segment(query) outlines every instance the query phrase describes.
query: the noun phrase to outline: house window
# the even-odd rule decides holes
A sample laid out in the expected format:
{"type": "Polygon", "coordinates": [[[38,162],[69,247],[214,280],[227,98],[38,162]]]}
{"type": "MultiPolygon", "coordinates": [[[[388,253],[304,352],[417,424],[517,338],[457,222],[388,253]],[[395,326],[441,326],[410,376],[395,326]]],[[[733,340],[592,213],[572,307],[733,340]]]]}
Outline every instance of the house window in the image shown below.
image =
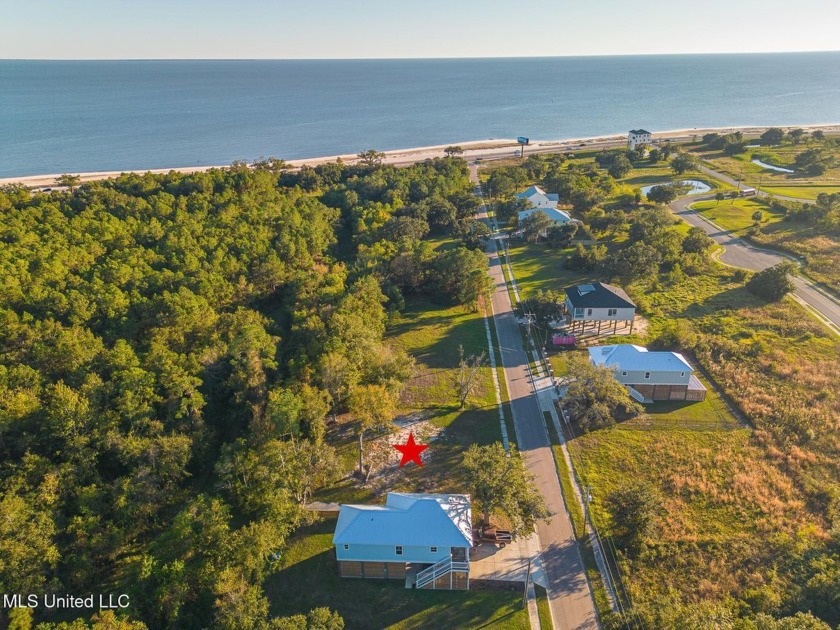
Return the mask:
{"type": "Polygon", "coordinates": [[[344,544],[343,546],[344,550],[349,550],[349,544],[344,544]]]}
{"type": "Polygon", "coordinates": [[[685,375],[685,372],[681,372],[680,375],[682,377],[686,376],[685,375]]]}
{"type": "Polygon", "coordinates": [[[398,555],[403,555],[403,546],[397,545],[395,548],[395,554],[398,555]]]}
{"type": "Polygon", "coordinates": [[[432,546],[431,548],[430,546],[430,553],[437,553],[438,549],[436,546],[432,546]]]}
{"type": "Polygon", "coordinates": [[[591,316],[593,312],[593,309],[589,308],[588,310],[587,308],[587,316],[591,316]]]}
{"type": "Polygon", "coordinates": [[[645,374],[644,378],[646,379],[650,379],[651,375],[651,373],[649,372],[645,372],[645,374]]]}
{"type": "Polygon", "coordinates": [[[626,377],[628,374],[628,372],[626,371],[622,371],[621,375],[624,377],[626,377]]]}
{"type": "Polygon", "coordinates": [[[608,310],[608,316],[614,316],[617,314],[617,310],[616,308],[612,308],[608,310]]]}

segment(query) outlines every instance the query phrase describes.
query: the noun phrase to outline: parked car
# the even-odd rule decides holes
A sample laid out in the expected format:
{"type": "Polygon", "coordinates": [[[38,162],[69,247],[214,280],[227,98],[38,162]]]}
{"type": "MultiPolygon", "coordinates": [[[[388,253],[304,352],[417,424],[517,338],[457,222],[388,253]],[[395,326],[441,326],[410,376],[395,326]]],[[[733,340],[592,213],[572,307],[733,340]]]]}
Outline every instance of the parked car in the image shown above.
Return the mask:
{"type": "Polygon", "coordinates": [[[473,539],[476,546],[482,542],[489,542],[497,545],[503,549],[507,544],[512,542],[512,536],[510,530],[505,530],[490,526],[490,527],[477,528],[473,530],[473,539]]]}

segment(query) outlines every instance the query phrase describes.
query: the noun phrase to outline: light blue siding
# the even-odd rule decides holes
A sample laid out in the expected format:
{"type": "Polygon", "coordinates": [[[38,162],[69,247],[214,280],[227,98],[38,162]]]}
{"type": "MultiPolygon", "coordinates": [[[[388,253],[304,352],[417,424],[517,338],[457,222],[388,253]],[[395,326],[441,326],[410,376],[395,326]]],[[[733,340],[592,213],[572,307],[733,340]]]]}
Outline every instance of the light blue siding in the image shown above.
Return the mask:
{"type": "Polygon", "coordinates": [[[343,543],[336,546],[336,556],[339,561],[403,562],[410,563],[434,563],[450,556],[451,547],[438,547],[436,553],[432,552],[430,547],[404,546],[402,555],[397,555],[395,546],[350,544],[348,549],[344,549],[343,543]]]}
{"type": "Polygon", "coordinates": [[[685,370],[675,371],[656,371],[650,372],[650,378],[646,379],[644,371],[628,371],[626,375],[620,370],[615,370],[615,376],[618,381],[626,385],[688,385],[691,375],[691,370],[687,368],[685,370]]]}

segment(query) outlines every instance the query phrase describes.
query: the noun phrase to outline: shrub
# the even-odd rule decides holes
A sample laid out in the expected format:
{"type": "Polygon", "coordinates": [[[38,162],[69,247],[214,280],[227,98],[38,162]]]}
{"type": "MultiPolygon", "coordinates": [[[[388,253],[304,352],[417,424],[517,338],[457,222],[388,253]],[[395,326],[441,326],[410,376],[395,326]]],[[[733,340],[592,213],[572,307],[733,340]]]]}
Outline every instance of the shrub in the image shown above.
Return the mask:
{"type": "Polygon", "coordinates": [[[793,271],[794,267],[792,263],[784,262],[756,273],[746,284],[746,288],[752,293],[769,301],[776,301],[780,300],[788,293],[793,290],[793,285],[787,275],[793,271]]]}

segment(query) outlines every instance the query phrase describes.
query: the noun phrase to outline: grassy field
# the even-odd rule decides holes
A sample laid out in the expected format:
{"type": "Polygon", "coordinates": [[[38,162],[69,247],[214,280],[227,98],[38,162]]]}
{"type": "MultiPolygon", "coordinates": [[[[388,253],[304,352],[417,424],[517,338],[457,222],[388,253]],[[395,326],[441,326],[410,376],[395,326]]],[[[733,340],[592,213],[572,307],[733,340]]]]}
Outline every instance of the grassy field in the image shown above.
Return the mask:
{"type": "Polygon", "coordinates": [[[762,226],[780,221],[784,217],[779,213],[773,212],[767,204],[757,199],[734,199],[719,201],[713,200],[697,202],[691,206],[725,229],[741,234],[745,233],[755,223],[751,216],[757,211],[763,212],[762,226]]]}
{"type": "Polygon", "coordinates": [[[804,258],[806,265],[804,271],[812,278],[836,293],[840,295],[840,236],[826,233],[806,224],[791,221],[776,223],[766,226],[757,234],[750,237],[756,244],[783,249],[804,258]]]}
{"type": "Polygon", "coordinates": [[[521,591],[434,591],[405,589],[402,580],[385,580],[343,579],[339,577],[331,541],[336,522],[332,519],[325,519],[299,531],[281,560],[281,569],[266,580],[265,591],[271,602],[271,614],[286,615],[306,612],[314,607],[328,606],[342,615],[348,630],[358,629],[387,628],[404,630],[434,628],[495,628],[501,630],[527,630],[529,626],[527,610],[521,606],[521,591]]]}
{"type": "Polygon", "coordinates": [[[741,180],[746,185],[755,187],[760,185],[762,190],[772,194],[808,199],[815,199],[820,192],[840,192],[840,168],[830,169],[821,175],[807,175],[800,173],[784,173],[765,168],[751,161],[757,158],[765,163],[793,169],[797,154],[820,145],[811,143],[795,145],[787,143],[777,147],[757,147],[737,156],[727,156],[718,151],[711,151],[696,145],[690,149],[715,170],[741,180]]]}
{"type": "Polygon", "coordinates": [[[816,199],[819,194],[824,193],[830,194],[840,192],[840,183],[837,184],[819,185],[818,186],[805,184],[799,185],[790,184],[782,186],[762,186],[762,191],[767,192],[768,194],[785,196],[806,199],[816,199]]]}
{"type": "Polygon", "coordinates": [[[840,480],[838,445],[829,418],[840,418],[840,403],[827,392],[840,370],[840,344],[791,302],[763,305],[720,271],[712,277],[689,278],[678,288],[644,295],[653,337],[671,319],[686,319],[697,336],[692,343],[698,359],[758,429],[741,428],[711,391],[705,403],[681,407],[661,403],[650,407],[645,415],[608,430],[593,432],[570,442],[569,447],[583,481],[594,489],[593,515],[599,526],[609,533],[611,525],[603,499],[622,484],[632,484],[641,479],[653,484],[664,499],[654,535],[642,557],[624,563],[625,580],[636,604],[649,602],[664,594],[664,584],[677,589],[687,600],[749,597],[749,584],[771,584],[775,593],[789,589],[791,575],[781,577],[766,569],[786,553],[779,545],[789,537],[802,536],[803,545],[818,545],[824,533],[825,513],[815,507],[814,497],[840,480]],[[825,423],[806,447],[779,448],[771,435],[777,430],[777,423],[797,409],[825,423]]]}
{"type": "Polygon", "coordinates": [[[599,280],[596,273],[581,273],[563,268],[563,261],[573,249],[557,250],[548,249],[544,244],[530,244],[520,240],[512,240],[509,244],[509,253],[517,284],[522,298],[526,299],[533,296],[537,290],[560,290],[564,287],[599,280]]]}

